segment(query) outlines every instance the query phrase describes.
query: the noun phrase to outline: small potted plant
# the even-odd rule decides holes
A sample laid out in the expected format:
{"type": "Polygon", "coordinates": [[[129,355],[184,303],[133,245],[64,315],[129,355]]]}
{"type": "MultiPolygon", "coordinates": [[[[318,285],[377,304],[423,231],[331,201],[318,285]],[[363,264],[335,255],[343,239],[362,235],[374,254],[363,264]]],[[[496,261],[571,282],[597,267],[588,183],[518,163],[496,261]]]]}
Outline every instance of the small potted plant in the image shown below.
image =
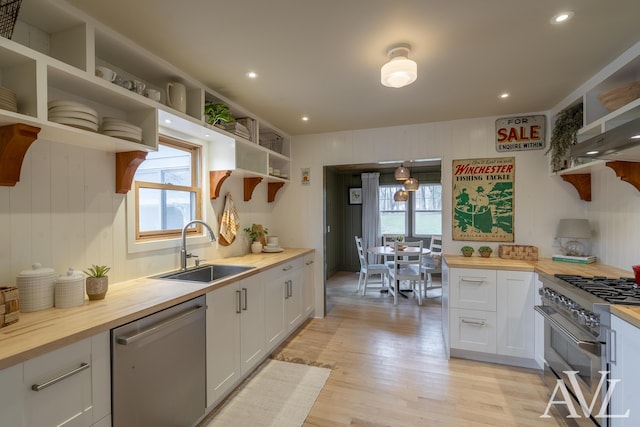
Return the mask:
{"type": "Polygon", "coordinates": [[[244,230],[252,240],[251,249],[251,253],[258,253],[262,252],[263,245],[261,241],[264,236],[268,234],[268,229],[253,223],[251,227],[244,228],[244,230]]]}
{"type": "Polygon", "coordinates": [[[105,265],[99,266],[97,265],[94,265],[83,272],[87,275],[86,282],[86,292],[90,300],[99,300],[104,299],[108,289],[108,276],[106,275],[110,268],[105,265]]]}
{"type": "Polygon", "coordinates": [[[488,246],[482,246],[478,248],[478,250],[479,254],[483,257],[487,257],[486,258],[490,257],[492,252],[492,248],[488,246]]]}
{"type": "Polygon", "coordinates": [[[467,257],[471,257],[474,251],[474,249],[470,246],[463,246],[461,249],[463,256],[467,257]]]}
{"type": "Polygon", "coordinates": [[[226,104],[222,103],[215,103],[210,101],[206,101],[204,109],[204,113],[206,117],[207,123],[215,126],[223,122],[228,123],[234,122],[235,120],[231,114],[229,108],[226,104]]]}

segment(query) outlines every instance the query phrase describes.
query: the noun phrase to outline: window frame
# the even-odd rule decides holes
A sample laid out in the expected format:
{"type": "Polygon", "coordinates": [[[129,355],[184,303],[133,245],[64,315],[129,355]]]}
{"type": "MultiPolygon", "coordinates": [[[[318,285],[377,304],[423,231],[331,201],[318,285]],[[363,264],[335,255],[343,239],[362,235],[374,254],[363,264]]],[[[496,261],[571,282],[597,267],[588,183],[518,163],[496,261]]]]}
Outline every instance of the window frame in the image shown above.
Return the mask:
{"type": "MultiPolygon", "coordinates": [[[[202,194],[203,194],[201,174],[202,152],[202,147],[179,139],[170,137],[163,135],[159,135],[158,145],[162,145],[190,153],[191,155],[191,186],[184,186],[143,181],[138,181],[134,179],[134,198],[135,225],[134,238],[137,243],[181,238],[182,228],[178,229],[144,231],[140,231],[140,216],[139,193],[141,189],[148,189],[176,191],[182,191],[194,194],[195,202],[195,206],[194,219],[203,220],[203,209],[202,194]]],[[[202,234],[202,224],[196,224],[189,227],[186,233],[189,236],[202,234]]]]}
{"type": "MultiPolygon", "coordinates": [[[[423,209],[419,210],[417,208],[417,204],[416,199],[414,192],[410,192],[410,196],[411,208],[410,206],[411,214],[411,231],[412,237],[421,237],[419,238],[429,237],[433,235],[442,235],[442,207],[438,210],[427,210],[423,209]],[[418,234],[416,231],[416,214],[419,212],[440,212],[440,224],[441,228],[440,233],[418,234]]],[[[420,186],[440,186],[441,204],[442,204],[442,183],[431,182],[431,183],[426,182],[424,183],[420,183],[420,186]]]]}
{"type": "MultiPolygon", "coordinates": [[[[384,233],[381,228],[380,230],[381,235],[388,234],[403,234],[406,238],[409,234],[409,211],[408,206],[405,206],[404,212],[405,216],[404,221],[404,231],[401,233],[384,233]]],[[[397,184],[379,184],[379,188],[387,187],[396,188],[396,191],[404,188],[402,183],[397,184]]],[[[383,212],[394,213],[400,212],[397,210],[396,211],[390,210],[382,210],[380,203],[378,210],[380,217],[382,217],[383,212]]],[[[394,202],[395,204],[399,204],[404,202],[394,202]]],[[[378,191],[378,195],[380,195],[380,191],[378,191]]],[[[382,226],[382,222],[380,225],[382,226]]]]}

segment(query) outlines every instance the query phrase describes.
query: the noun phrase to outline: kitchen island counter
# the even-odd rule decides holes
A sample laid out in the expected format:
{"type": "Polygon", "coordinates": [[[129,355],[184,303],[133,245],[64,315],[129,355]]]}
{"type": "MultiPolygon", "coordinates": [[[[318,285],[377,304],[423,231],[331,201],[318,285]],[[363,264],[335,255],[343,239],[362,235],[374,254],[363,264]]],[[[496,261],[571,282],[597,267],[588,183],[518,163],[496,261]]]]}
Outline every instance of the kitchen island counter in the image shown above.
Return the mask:
{"type": "Polygon", "coordinates": [[[104,331],[111,329],[204,294],[218,288],[259,273],[267,269],[308,254],[313,253],[313,249],[291,249],[278,253],[247,254],[243,256],[212,260],[210,263],[248,266],[256,267],[245,272],[225,278],[213,284],[159,279],[147,277],[110,284],[106,299],[95,301],[85,300],[82,306],[64,309],[54,308],[28,313],[20,313],[18,322],[14,324],[0,329],[0,370],[104,331]]]}

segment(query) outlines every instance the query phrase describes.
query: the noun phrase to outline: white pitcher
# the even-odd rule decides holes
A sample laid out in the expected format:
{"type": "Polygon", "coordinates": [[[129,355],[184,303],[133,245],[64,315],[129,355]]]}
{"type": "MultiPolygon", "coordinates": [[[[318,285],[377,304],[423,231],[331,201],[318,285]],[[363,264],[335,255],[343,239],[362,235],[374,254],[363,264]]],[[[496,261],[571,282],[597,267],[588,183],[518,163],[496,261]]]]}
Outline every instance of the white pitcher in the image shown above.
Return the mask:
{"type": "Polygon", "coordinates": [[[183,113],[186,113],[186,88],[183,84],[175,82],[171,82],[167,84],[167,105],[183,113]]]}

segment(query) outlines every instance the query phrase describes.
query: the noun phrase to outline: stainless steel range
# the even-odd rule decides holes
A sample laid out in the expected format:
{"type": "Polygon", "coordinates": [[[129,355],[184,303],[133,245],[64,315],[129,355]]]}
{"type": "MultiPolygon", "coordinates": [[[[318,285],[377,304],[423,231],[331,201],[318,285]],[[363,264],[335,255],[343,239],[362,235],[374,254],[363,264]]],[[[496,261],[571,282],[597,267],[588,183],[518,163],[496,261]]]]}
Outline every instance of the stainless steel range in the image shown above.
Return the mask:
{"type": "MultiPolygon", "coordinates": [[[[609,371],[611,332],[610,304],[640,305],[640,291],[637,287],[633,278],[586,277],[571,275],[551,275],[539,273],[540,279],[544,285],[540,290],[543,306],[536,306],[535,310],[543,316],[545,325],[544,335],[545,381],[551,391],[555,390],[558,378],[562,380],[574,398],[576,407],[581,410],[578,401],[581,395],[587,403],[594,402],[590,418],[580,418],[566,419],[577,425],[609,427],[609,418],[596,416],[600,413],[609,414],[606,401],[607,381],[601,381],[600,371],[609,371]],[[576,390],[574,384],[579,386],[580,390],[576,390]],[[567,372],[577,372],[577,374],[567,374],[567,372]]],[[[562,410],[562,405],[555,405],[557,409],[562,410]]]]}

